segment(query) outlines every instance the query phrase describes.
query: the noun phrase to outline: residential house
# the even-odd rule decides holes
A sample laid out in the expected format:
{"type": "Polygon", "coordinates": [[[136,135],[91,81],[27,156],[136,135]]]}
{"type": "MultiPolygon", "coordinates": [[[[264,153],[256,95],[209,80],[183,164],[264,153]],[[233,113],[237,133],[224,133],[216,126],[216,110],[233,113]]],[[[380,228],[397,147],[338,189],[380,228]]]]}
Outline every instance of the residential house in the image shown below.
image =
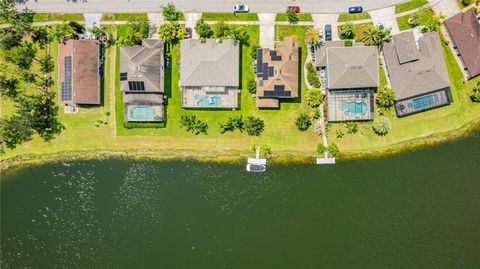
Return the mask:
{"type": "Polygon", "coordinates": [[[374,90],[379,86],[378,55],[377,48],[373,46],[364,46],[361,44],[351,47],[345,47],[343,43],[330,43],[333,46],[327,46],[323,55],[318,53],[316,59],[317,66],[325,75],[323,82],[325,84],[327,103],[327,119],[332,122],[345,121],[372,120],[374,117],[374,90]],[[333,45],[338,44],[338,46],[333,45]]]}
{"type": "Polygon", "coordinates": [[[454,49],[459,52],[455,52],[461,59],[464,66],[464,70],[468,73],[468,78],[474,77],[480,74],[480,25],[473,10],[469,9],[467,11],[461,12],[446,20],[445,23],[446,29],[448,30],[451,41],[453,41],[454,49]]]}
{"type": "Polygon", "coordinates": [[[141,45],[120,48],[120,89],[123,93],[124,113],[124,120],[130,122],[159,122],[164,121],[164,49],[164,44],[162,40],[154,39],[143,39],[141,45]]]}
{"type": "Polygon", "coordinates": [[[279,106],[279,99],[286,98],[297,98],[299,87],[299,54],[298,39],[293,37],[287,37],[282,41],[276,43],[276,49],[272,50],[265,48],[260,48],[257,50],[256,69],[256,81],[257,85],[256,89],[256,106],[259,108],[275,108],[279,106]]]}
{"type": "Polygon", "coordinates": [[[97,105],[101,103],[100,96],[100,78],[99,74],[100,48],[98,40],[78,40],[70,39],[65,42],[59,44],[58,53],[58,61],[59,67],[58,80],[60,101],[65,104],[76,104],[97,105]]]}
{"type": "Polygon", "coordinates": [[[238,108],[239,88],[240,72],[239,68],[240,56],[239,51],[240,47],[238,42],[231,39],[220,40],[212,39],[207,39],[204,43],[199,40],[189,39],[183,39],[180,44],[180,51],[181,55],[180,64],[180,78],[179,85],[181,89],[183,108],[210,108],[233,109],[238,108]]]}
{"type": "Polygon", "coordinates": [[[411,31],[407,31],[393,36],[392,41],[384,45],[383,52],[391,85],[396,97],[394,104],[396,115],[400,117],[408,115],[441,106],[447,105],[453,101],[450,90],[450,82],[439,36],[437,32],[415,34],[411,31]]]}

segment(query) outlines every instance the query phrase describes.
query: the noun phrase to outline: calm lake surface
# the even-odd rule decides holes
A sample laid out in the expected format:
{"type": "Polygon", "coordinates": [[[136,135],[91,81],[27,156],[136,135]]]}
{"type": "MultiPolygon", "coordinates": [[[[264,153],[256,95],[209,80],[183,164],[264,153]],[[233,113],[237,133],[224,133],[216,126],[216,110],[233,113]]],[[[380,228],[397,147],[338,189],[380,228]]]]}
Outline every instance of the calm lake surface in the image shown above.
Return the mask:
{"type": "Polygon", "coordinates": [[[248,174],[242,164],[212,164],[187,161],[138,161],[119,159],[65,162],[3,171],[1,183],[1,268],[463,268],[480,268],[480,137],[474,135],[469,138],[385,158],[338,162],[336,166],[294,165],[271,165],[265,174],[248,174]]]}

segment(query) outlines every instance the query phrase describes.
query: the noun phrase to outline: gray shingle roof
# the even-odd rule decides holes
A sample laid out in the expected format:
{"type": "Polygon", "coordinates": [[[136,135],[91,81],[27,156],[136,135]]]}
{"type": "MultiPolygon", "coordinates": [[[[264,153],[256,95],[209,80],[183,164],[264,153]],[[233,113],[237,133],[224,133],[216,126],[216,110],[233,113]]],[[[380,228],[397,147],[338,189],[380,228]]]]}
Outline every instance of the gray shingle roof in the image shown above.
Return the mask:
{"type": "Polygon", "coordinates": [[[123,91],[129,91],[128,81],[143,81],[145,85],[145,91],[150,92],[164,92],[163,47],[163,41],[156,39],[148,39],[146,40],[142,40],[142,46],[120,47],[120,73],[127,73],[127,80],[123,81],[120,81],[120,89],[123,91]]]}
{"type": "Polygon", "coordinates": [[[332,47],[344,47],[344,41],[342,40],[340,41],[327,41],[321,44],[315,51],[315,65],[318,67],[325,67],[327,64],[327,48],[332,47]]]}
{"type": "Polygon", "coordinates": [[[201,43],[199,40],[187,39],[183,39],[180,45],[181,56],[180,63],[180,86],[222,86],[239,87],[239,44],[231,39],[227,39],[218,44],[216,39],[207,39],[205,43],[201,43]]]}
{"type": "Polygon", "coordinates": [[[338,47],[332,48],[327,48],[327,57],[328,89],[334,89],[359,88],[378,87],[379,83],[378,66],[378,55],[377,48],[372,46],[367,46],[363,47],[346,47],[342,48],[338,47]]]}
{"type": "Polygon", "coordinates": [[[396,45],[395,48],[400,65],[401,64],[412,61],[418,60],[419,58],[419,52],[417,48],[416,47],[415,40],[413,34],[410,32],[404,32],[397,35],[393,36],[393,40],[396,45]]]}
{"type": "Polygon", "coordinates": [[[396,46],[406,46],[403,42],[398,44],[394,36],[393,41],[384,45],[383,51],[392,87],[396,95],[396,99],[399,100],[450,87],[450,82],[439,37],[437,32],[425,33],[418,39],[418,48],[413,36],[413,32],[407,32],[400,35],[411,35],[408,46],[412,48],[418,56],[418,60],[402,63],[399,60],[398,54],[396,46]]]}

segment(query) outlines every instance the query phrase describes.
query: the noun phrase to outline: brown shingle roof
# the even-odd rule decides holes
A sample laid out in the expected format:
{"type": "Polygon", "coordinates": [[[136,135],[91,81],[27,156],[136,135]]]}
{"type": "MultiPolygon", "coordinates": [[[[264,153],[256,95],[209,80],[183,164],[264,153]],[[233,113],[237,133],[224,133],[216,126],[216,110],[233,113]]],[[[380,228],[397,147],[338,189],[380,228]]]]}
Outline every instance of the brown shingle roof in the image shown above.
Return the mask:
{"type": "Polygon", "coordinates": [[[71,39],[64,43],[60,43],[58,51],[58,57],[59,71],[58,82],[61,100],[65,103],[86,104],[100,104],[99,70],[99,44],[97,40],[75,40],[71,39]],[[72,59],[71,82],[71,87],[72,91],[70,100],[62,99],[62,82],[65,82],[65,57],[70,55],[72,59]]]}
{"type": "Polygon", "coordinates": [[[276,50],[272,50],[265,48],[259,49],[257,52],[258,56],[257,63],[257,84],[256,103],[257,107],[278,107],[278,98],[294,98],[298,97],[298,79],[299,74],[298,69],[298,56],[298,38],[288,37],[284,41],[276,43],[276,50]]]}
{"type": "Polygon", "coordinates": [[[480,74],[480,25],[473,11],[468,9],[465,13],[461,12],[450,18],[445,21],[446,28],[447,28],[453,41],[458,49],[471,77],[473,77],[480,74]]]}

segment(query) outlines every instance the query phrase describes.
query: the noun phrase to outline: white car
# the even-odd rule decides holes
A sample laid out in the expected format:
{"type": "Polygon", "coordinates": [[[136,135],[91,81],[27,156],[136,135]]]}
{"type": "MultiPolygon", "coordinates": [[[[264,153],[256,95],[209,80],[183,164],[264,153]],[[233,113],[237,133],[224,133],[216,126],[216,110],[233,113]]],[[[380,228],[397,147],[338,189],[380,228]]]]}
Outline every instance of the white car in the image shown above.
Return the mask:
{"type": "Polygon", "coordinates": [[[238,4],[233,6],[233,11],[237,13],[245,13],[249,12],[249,8],[248,5],[242,4],[238,4]]]}

